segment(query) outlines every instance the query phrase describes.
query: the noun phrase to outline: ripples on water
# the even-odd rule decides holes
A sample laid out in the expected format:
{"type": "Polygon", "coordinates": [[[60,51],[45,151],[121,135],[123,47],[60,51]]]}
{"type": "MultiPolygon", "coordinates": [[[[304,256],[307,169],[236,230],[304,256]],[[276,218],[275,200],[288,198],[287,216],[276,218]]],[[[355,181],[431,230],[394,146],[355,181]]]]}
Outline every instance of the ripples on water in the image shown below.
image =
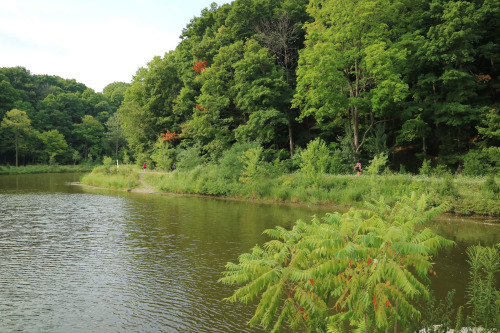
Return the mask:
{"type": "MultiPolygon", "coordinates": [[[[78,187],[67,187],[62,180],[75,181],[70,175],[29,175],[21,177],[0,176],[0,332],[92,332],[263,332],[257,328],[250,329],[246,324],[253,314],[256,305],[227,304],[221,300],[231,295],[234,288],[217,283],[227,261],[236,262],[238,255],[267,240],[262,234],[263,230],[279,225],[289,227],[299,218],[307,220],[314,214],[323,215],[324,211],[280,205],[261,205],[190,197],[136,194],[90,190],[85,193],[78,187]]],[[[434,223],[431,227],[441,234],[456,241],[457,247],[443,251],[435,260],[441,277],[434,279],[431,286],[441,298],[452,288],[456,288],[458,296],[463,298],[464,287],[467,282],[466,246],[480,242],[491,245],[499,241],[500,224],[487,225],[453,219],[434,223]]]]}
{"type": "Polygon", "coordinates": [[[221,260],[219,267],[211,260],[218,254],[199,250],[197,242],[181,232],[168,232],[175,224],[164,224],[157,216],[169,213],[160,211],[142,213],[124,197],[86,194],[57,194],[0,194],[0,318],[0,332],[24,331],[29,332],[233,332],[252,331],[244,324],[250,317],[238,313],[240,307],[223,303],[221,299],[229,295],[217,281],[225,261],[221,260]]]}

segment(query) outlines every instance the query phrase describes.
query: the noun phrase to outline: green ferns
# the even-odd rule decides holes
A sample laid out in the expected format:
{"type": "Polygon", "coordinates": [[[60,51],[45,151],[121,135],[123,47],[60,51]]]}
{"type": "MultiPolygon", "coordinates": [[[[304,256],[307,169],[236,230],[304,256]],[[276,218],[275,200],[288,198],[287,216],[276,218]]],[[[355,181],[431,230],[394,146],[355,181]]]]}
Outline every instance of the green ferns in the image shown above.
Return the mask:
{"type": "Polygon", "coordinates": [[[452,245],[452,241],[446,240],[421,225],[443,209],[443,207],[426,210],[425,196],[417,199],[414,195],[403,199],[391,208],[382,199],[363,210],[352,209],[344,214],[335,213],[327,215],[321,219],[315,217],[310,224],[299,220],[291,230],[278,227],[264,232],[273,239],[261,246],[256,246],[248,253],[241,255],[237,264],[227,263],[221,283],[241,285],[226,301],[248,303],[260,296],[260,300],[254,315],[249,322],[251,326],[260,325],[266,330],[279,333],[286,322],[292,329],[310,332],[343,332],[347,326],[358,331],[372,332],[401,327],[420,318],[420,314],[415,305],[418,299],[429,297],[428,284],[428,275],[434,269],[430,259],[441,247],[452,245]]]}

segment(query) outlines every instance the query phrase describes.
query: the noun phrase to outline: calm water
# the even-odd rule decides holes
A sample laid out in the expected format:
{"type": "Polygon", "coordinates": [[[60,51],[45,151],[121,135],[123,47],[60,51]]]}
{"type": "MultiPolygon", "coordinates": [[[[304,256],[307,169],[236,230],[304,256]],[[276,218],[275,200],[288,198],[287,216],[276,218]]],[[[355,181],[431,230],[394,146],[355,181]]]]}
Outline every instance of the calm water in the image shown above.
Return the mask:
{"type": "MultiPolygon", "coordinates": [[[[225,303],[221,299],[231,295],[233,288],[217,283],[227,261],[237,261],[238,255],[267,240],[262,234],[263,230],[278,225],[289,227],[299,218],[307,220],[314,214],[323,215],[325,210],[309,207],[270,205],[182,196],[131,193],[95,190],[67,184],[78,180],[79,174],[45,174],[41,175],[0,176],[0,332],[261,332],[246,325],[254,310],[252,305],[245,306],[225,303]]],[[[464,253],[467,246],[479,242],[490,245],[500,240],[500,225],[479,220],[444,217],[431,223],[434,230],[458,243],[457,247],[440,253],[437,259],[439,277],[432,281],[438,298],[453,288],[457,289],[459,302],[463,297],[463,289],[467,279],[464,253]]]]}

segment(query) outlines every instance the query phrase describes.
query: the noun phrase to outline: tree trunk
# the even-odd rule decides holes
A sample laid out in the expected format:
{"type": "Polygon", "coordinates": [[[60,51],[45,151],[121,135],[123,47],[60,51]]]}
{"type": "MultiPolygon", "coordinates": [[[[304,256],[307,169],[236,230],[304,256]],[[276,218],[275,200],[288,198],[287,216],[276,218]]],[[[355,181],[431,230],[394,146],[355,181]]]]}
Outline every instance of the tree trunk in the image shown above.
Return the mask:
{"type": "Polygon", "coordinates": [[[15,151],[16,169],[18,166],[18,153],[19,139],[17,135],[15,137],[15,151]]]}
{"type": "Polygon", "coordinates": [[[354,144],[355,152],[358,152],[359,148],[359,125],[358,112],[359,112],[357,107],[354,107],[353,111],[352,112],[353,130],[354,144]]]}
{"type": "Polygon", "coordinates": [[[293,131],[292,126],[292,122],[290,114],[290,110],[288,109],[286,113],[287,121],[288,133],[289,141],[290,157],[293,157],[294,153],[293,131]]]}

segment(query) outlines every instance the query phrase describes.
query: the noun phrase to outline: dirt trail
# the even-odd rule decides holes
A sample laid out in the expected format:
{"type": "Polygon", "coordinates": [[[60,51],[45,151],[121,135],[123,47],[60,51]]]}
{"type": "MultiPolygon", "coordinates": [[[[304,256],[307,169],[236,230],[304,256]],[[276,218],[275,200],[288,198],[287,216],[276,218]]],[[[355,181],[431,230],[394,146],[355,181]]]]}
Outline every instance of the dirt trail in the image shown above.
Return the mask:
{"type": "Polygon", "coordinates": [[[134,171],[138,174],[139,178],[139,183],[140,183],[139,187],[134,189],[130,190],[130,192],[145,193],[162,193],[158,189],[151,185],[146,182],[142,177],[146,174],[157,174],[170,175],[171,173],[151,171],[134,171]]]}

